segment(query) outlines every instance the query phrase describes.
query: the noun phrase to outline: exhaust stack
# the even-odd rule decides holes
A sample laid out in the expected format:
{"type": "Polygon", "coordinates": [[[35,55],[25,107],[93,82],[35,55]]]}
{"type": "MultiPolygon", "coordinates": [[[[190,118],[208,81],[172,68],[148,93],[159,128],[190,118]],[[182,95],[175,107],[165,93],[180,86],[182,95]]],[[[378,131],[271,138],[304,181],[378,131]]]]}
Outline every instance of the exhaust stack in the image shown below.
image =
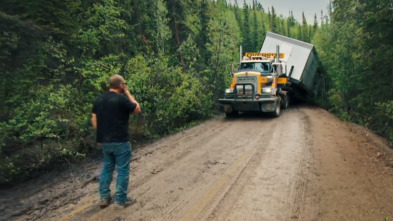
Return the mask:
{"type": "Polygon", "coordinates": [[[239,50],[239,62],[241,62],[243,57],[243,52],[242,45],[240,45],[239,50]]]}

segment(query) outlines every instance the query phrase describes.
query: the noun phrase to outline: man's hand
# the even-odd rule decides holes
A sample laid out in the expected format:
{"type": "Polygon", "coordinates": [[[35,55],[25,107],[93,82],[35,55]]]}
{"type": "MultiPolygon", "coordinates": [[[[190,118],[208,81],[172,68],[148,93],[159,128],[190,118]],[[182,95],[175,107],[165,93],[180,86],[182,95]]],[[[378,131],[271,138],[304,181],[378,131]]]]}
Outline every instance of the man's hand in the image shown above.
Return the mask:
{"type": "Polygon", "coordinates": [[[122,83],[122,88],[124,93],[132,103],[135,103],[137,105],[133,113],[140,113],[141,111],[140,105],[139,104],[131,94],[128,89],[127,86],[127,84],[126,83],[122,83]]]}
{"type": "Polygon", "coordinates": [[[129,94],[129,92],[127,86],[127,84],[125,83],[121,83],[121,87],[122,91],[126,96],[128,91],[129,94]]]}
{"type": "Polygon", "coordinates": [[[91,122],[94,129],[97,129],[97,117],[95,113],[92,113],[92,115],[91,122]]]}

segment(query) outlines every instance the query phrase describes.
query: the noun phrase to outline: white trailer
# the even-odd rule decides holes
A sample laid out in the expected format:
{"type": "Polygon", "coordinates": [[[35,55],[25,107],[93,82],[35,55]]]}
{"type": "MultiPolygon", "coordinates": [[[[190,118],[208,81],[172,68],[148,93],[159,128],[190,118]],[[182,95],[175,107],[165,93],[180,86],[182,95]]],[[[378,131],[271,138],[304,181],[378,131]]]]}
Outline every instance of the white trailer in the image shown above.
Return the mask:
{"type": "Polygon", "coordinates": [[[284,36],[270,32],[267,32],[266,37],[263,43],[261,50],[262,53],[275,51],[277,46],[279,46],[280,50],[285,56],[281,60],[285,61],[287,64],[289,76],[289,80],[291,83],[292,94],[297,98],[303,100],[309,100],[310,97],[317,95],[320,86],[322,82],[320,75],[322,71],[320,64],[318,61],[316,52],[314,46],[308,43],[284,36]]]}

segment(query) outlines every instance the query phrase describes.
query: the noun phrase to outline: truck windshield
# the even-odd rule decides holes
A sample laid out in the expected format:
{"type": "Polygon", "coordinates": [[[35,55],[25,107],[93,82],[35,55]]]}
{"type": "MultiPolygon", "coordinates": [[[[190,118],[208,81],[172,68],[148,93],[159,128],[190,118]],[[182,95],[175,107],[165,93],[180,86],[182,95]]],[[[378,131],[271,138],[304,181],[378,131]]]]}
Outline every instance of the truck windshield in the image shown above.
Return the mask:
{"type": "Polygon", "coordinates": [[[271,72],[271,67],[270,63],[264,62],[254,62],[256,63],[251,62],[249,63],[241,63],[239,69],[239,70],[250,69],[258,71],[264,74],[267,74],[271,72]]]}

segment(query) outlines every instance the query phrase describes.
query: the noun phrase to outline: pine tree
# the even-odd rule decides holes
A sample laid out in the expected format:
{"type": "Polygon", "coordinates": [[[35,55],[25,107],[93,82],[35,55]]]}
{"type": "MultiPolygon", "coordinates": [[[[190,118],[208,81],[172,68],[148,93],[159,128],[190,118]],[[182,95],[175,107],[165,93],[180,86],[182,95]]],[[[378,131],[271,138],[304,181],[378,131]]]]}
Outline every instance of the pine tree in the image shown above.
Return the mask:
{"type": "Polygon", "coordinates": [[[310,42],[310,38],[308,25],[305,17],[304,12],[302,12],[302,38],[301,40],[308,42],[310,42]]]}
{"type": "Polygon", "coordinates": [[[160,55],[161,55],[165,54],[167,45],[167,41],[170,37],[171,35],[171,31],[168,26],[169,20],[167,17],[167,13],[168,13],[166,6],[163,1],[164,0],[157,0],[156,5],[156,10],[155,17],[154,17],[156,25],[155,24],[156,29],[155,33],[155,43],[156,53],[160,55]]]}
{"type": "MultiPolygon", "coordinates": [[[[197,45],[199,49],[201,54],[201,59],[205,62],[200,62],[201,67],[198,69],[202,69],[198,71],[200,71],[205,68],[203,64],[207,64],[210,57],[211,56],[209,52],[206,48],[205,46],[209,40],[208,31],[208,23],[210,19],[210,17],[208,14],[210,10],[209,5],[209,1],[207,0],[202,0],[201,7],[199,12],[199,16],[201,24],[201,31],[199,35],[197,37],[197,45]]],[[[236,7],[235,10],[236,12],[236,7]]]]}
{"type": "Polygon", "coordinates": [[[252,51],[256,51],[260,43],[258,42],[260,31],[259,25],[257,17],[256,2],[256,0],[253,4],[253,8],[255,8],[251,11],[253,11],[253,22],[252,39],[252,51]]]}
{"type": "Polygon", "coordinates": [[[277,18],[274,7],[272,5],[271,12],[271,19],[270,23],[271,21],[270,25],[271,29],[272,32],[276,32],[278,31],[277,28],[277,18]]]}
{"type": "Polygon", "coordinates": [[[184,37],[185,39],[187,35],[185,34],[183,25],[185,19],[183,14],[185,11],[182,4],[180,0],[167,0],[167,7],[169,12],[170,22],[170,27],[172,30],[174,42],[172,49],[173,50],[178,54],[178,59],[181,65],[184,67],[185,63],[184,62],[184,58],[183,54],[181,50],[176,50],[181,46],[184,37]]]}
{"type": "Polygon", "coordinates": [[[317,16],[315,13],[314,18],[314,22],[313,29],[314,33],[317,29],[318,27],[318,23],[317,16]]]}
{"type": "Polygon", "coordinates": [[[253,46],[251,38],[250,26],[250,22],[249,15],[250,15],[249,10],[250,12],[249,7],[246,2],[245,0],[244,0],[243,9],[244,20],[243,25],[243,47],[245,51],[253,51],[253,46]]]}
{"type": "Polygon", "coordinates": [[[293,26],[294,28],[295,23],[295,19],[293,15],[293,12],[291,11],[290,10],[289,15],[287,19],[287,33],[288,37],[292,37],[293,35],[291,30],[293,26]]]}

